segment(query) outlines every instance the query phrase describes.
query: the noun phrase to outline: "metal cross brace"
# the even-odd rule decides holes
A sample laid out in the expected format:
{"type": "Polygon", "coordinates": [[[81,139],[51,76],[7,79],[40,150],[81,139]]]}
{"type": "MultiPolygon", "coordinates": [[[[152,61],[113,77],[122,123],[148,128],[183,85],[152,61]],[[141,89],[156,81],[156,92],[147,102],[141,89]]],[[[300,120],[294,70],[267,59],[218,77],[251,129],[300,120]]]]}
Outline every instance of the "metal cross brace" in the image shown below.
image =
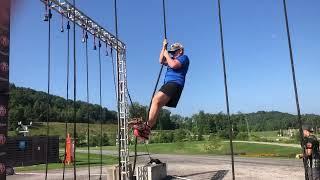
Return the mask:
{"type": "Polygon", "coordinates": [[[126,48],[124,43],[118,39],[116,37],[101,26],[70,3],[66,0],[39,0],[42,2],[47,5],[48,3],[50,8],[54,10],[58,13],[62,15],[66,18],[73,22],[75,21],[76,24],[100,40],[105,43],[112,48],[119,51],[120,55],[124,53],[126,48]]]}

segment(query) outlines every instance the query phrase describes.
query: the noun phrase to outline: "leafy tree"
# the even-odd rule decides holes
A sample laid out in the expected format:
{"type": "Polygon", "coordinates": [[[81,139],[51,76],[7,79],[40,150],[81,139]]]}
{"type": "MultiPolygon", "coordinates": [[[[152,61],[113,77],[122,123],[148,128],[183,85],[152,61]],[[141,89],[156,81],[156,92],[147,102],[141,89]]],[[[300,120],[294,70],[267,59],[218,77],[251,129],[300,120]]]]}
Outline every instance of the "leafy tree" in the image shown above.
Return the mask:
{"type": "MultiPolygon", "coordinates": [[[[36,122],[43,122],[47,120],[47,116],[48,98],[46,93],[40,91],[36,91],[29,88],[17,87],[13,84],[10,84],[9,116],[9,125],[10,130],[14,130],[17,126],[17,122],[21,121],[25,124],[31,121],[36,122]]],[[[100,110],[102,109],[103,117],[103,123],[117,123],[117,112],[113,111],[110,111],[106,108],[100,107],[99,105],[89,104],[78,100],[75,104],[76,105],[77,113],[76,111],[77,122],[87,122],[87,113],[90,112],[90,122],[93,123],[100,122],[100,110]]],[[[50,110],[49,121],[61,122],[73,120],[73,101],[71,100],[68,101],[61,97],[50,95],[50,110]]]]}
{"type": "Polygon", "coordinates": [[[174,142],[180,142],[184,141],[185,138],[186,140],[186,134],[185,130],[181,129],[179,129],[175,131],[174,134],[174,142]]]}

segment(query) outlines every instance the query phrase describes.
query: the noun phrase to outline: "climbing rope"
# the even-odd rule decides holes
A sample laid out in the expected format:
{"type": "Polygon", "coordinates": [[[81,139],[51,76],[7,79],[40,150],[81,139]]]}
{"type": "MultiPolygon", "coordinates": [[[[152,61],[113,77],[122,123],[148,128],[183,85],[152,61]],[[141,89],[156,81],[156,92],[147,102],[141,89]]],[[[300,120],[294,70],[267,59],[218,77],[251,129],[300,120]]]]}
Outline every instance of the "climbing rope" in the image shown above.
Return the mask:
{"type": "Polygon", "coordinates": [[[229,101],[228,93],[227,78],[226,68],[225,61],[224,43],[222,22],[221,7],[220,0],[218,0],[218,7],[219,17],[220,33],[221,51],[222,55],[223,71],[224,78],[225,96],[227,112],[227,116],[229,123],[229,134],[231,155],[232,169],[232,176],[233,180],[235,179],[234,161],[233,142],[232,143],[233,135],[233,123],[231,117],[230,119],[229,101]]]}
{"type": "MultiPolygon", "coordinates": [[[[74,80],[73,85],[73,92],[74,96],[73,99],[73,121],[73,129],[74,127],[73,136],[74,141],[73,158],[73,162],[74,178],[72,179],[76,180],[76,153],[77,137],[77,131],[76,110],[77,112],[76,103],[76,96],[77,91],[76,84],[77,81],[76,76],[77,78],[76,69],[77,71],[76,64],[77,64],[76,61],[76,24],[74,20],[73,22],[73,50],[74,48],[73,55],[74,56],[73,59],[74,68],[73,77],[74,80]]],[[[77,1],[73,0],[73,6],[76,7],[76,2],[77,1]]],[[[75,18],[75,8],[73,8],[73,15],[75,18]]]]}
{"type": "MultiPolygon", "coordinates": [[[[150,102],[148,107],[147,118],[148,119],[150,108],[151,108],[152,100],[156,92],[159,82],[162,72],[164,65],[162,64],[159,72],[158,75],[155,87],[154,88],[150,102]]],[[[162,1],[163,17],[164,33],[164,38],[167,39],[167,30],[166,19],[166,15],[165,0],[162,1]]],[[[166,46],[165,48],[167,48],[166,46]]]]}
{"type": "MultiPolygon", "coordinates": [[[[131,180],[135,179],[134,178],[134,174],[136,165],[137,155],[137,137],[135,137],[134,148],[134,159],[133,166],[131,174],[131,180]]],[[[132,101],[131,96],[129,92],[128,87],[127,88],[127,93],[129,98],[130,104],[131,102],[132,112],[133,110],[132,116],[135,117],[135,112],[138,112],[135,109],[134,105],[132,101]]]]}
{"type": "Polygon", "coordinates": [[[46,124],[47,128],[46,135],[46,155],[45,160],[46,164],[45,171],[45,180],[47,180],[48,172],[48,164],[49,146],[49,127],[50,109],[50,105],[51,101],[50,94],[50,86],[51,62],[51,21],[52,15],[50,5],[48,1],[47,2],[46,7],[46,11],[48,8],[48,14],[46,14],[48,22],[48,51],[47,74],[47,111],[46,124]]]}
{"type": "Polygon", "coordinates": [[[84,39],[85,41],[85,47],[86,65],[86,92],[87,98],[86,96],[87,102],[87,152],[88,170],[88,174],[89,180],[90,180],[90,174],[91,176],[90,169],[90,122],[89,105],[89,74],[89,70],[88,53],[88,35],[86,31],[84,39]]]}
{"type": "Polygon", "coordinates": [[[116,78],[116,74],[115,69],[116,69],[114,61],[113,50],[111,47],[110,52],[112,65],[112,69],[113,75],[114,87],[116,99],[118,97],[117,93],[116,78]]]}
{"type": "MultiPolygon", "coordinates": [[[[152,94],[151,99],[149,104],[148,109],[146,116],[146,120],[147,122],[149,118],[149,114],[152,103],[152,100],[156,92],[159,82],[163,69],[164,65],[162,63],[160,70],[158,74],[157,80],[152,94]]],[[[166,19],[166,15],[165,0],[162,0],[163,19],[164,31],[164,38],[167,39],[167,30],[166,19]]],[[[134,152],[135,153],[134,158],[133,168],[133,172],[132,175],[134,173],[136,165],[137,153],[137,137],[135,137],[135,141],[134,152]]],[[[146,149],[149,156],[150,160],[152,160],[149,150],[146,144],[145,145],[146,149]]],[[[132,100],[131,103],[132,105],[132,100]]],[[[166,46],[165,48],[167,48],[166,46]]],[[[130,98],[130,95],[129,96],[130,98]]],[[[131,101],[131,98],[130,99],[131,101]]],[[[133,176],[132,177],[133,179],[133,176]]]]}
{"type": "MultiPolygon", "coordinates": [[[[70,58],[70,23],[68,20],[67,27],[67,75],[66,92],[67,90],[66,96],[67,100],[66,105],[66,111],[67,113],[65,117],[65,137],[67,137],[68,131],[68,120],[69,104],[68,105],[69,97],[69,76],[70,58]]],[[[64,158],[63,167],[63,177],[62,179],[64,180],[65,176],[65,171],[66,155],[67,157],[66,153],[67,143],[65,140],[64,158]]]]}
{"type": "Polygon", "coordinates": [[[102,113],[102,80],[101,63],[101,42],[99,41],[98,57],[99,63],[99,101],[100,107],[99,111],[100,125],[100,170],[99,179],[102,180],[102,146],[103,144],[102,139],[103,141],[102,136],[103,129],[102,126],[103,122],[102,113]]]}
{"type": "MultiPolygon", "coordinates": [[[[131,179],[134,179],[134,174],[136,166],[137,154],[137,137],[135,137],[134,148],[134,161],[131,175],[131,179]]],[[[131,97],[128,87],[127,85],[127,92],[129,99],[132,109],[132,117],[136,117],[137,115],[136,113],[137,111],[134,106],[134,104],[131,97]]],[[[145,144],[145,145],[148,155],[150,159],[150,161],[152,160],[149,150],[146,143],[145,144]]]]}
{"type": "MultiPolygon", "coordinates": [[[[47,107],[46,130],[47,140],[45,177],[47,180],[48,170],[49,136],[49,126],[51,106],[50,90],[51,74],[51,21],[52,15],[49,0],[46,0],[45,6],[46,12],[45,21],[48,21],[48,63],[47,96],[47,107]]],[[[224,44],[221,8],[220,0],[218,0],[221,48],[223,68],[224,84],[227,113],[227,116],[230,127],[229,131],[232,168],[232,173],[233,179],[235,179],[233,141],[233,123],[230,117],[229,99],[228,95],[227,76],[225,59],[224,44]]],[[[296,106],[297,110],[299,126],[300,138],[301,147],[304,155],[305,155],[303,140],[303,133],[302,128],[303,120],[301,119],[301,115],[298,94],[295,71],[293,55],[287,11],[286,0],[283,0],[286,28],[290,57],[292,76],[294,88],[296,106]]],[[[76,83],[76,42],[75,36],[76,36],[75,22],[73,20],[73,25],[74,69],[73,110],[74,129],[73,134],[74,144],[73,159],[74,179],[76,179],[76,147],[78,139],[77,138],[76,103],[77,94],[76,83]]],[[[101,56],[100,52],[101,48],[101,44],[99,41],[99,63],[100,97],[100,150],[100,180],[102,175],[102,121],[102,110],[101,87],[101,56]]],[[[68,40],[67,71],[67,103],[66,107],[68,113],[69,86],[70,40],[70,25],[68,21],[67,31],[68,29],[68,40]]],[[[112,59],[114,79],[116,95],[118,102],[117,106],[118,110],[118,140],[121,136],[120,132],[119,103],[120,98],[118,95],[120,90],[116,85],[113,55],[112,59]]],[[[90,119],[90,115],[87,111],[87,118],[88,152],[88,164],[89,180],[90,178],[90,149],[89,145],[90,139],[89,135],[90,131],[90,127],[89,123],[90,119]]],[[[148,109],[146,120],[148,119],[149,113],[151,107],[152,101],[157,89],[164,65],[161,65],[160,70],[148,109]]],[[[87,40],[86,41],[87,84],[87,103],[89,103],[88,59],[87,40]]],[[[163,2],[164,36],[167,40],[166,18],[165,0],[163,2]]],[[[116,38],[118,38],[117,5],[117,0],[114,0],[116,32],[116,38]]],[[[303,162],[305,170],[305,178],[308,179],[307,162],[305,158],[303,158],[303,162]]],[[[135,140],[135,157],[133,169],[135,171],[137,152],[137,137],[135,140]]],[[[128,88],[127,91],[134,113],[135,112],[131,97],[128,88]]],[[[68,121],[65,119],[65,135],[67,136],[68,121]]],[[[117,43],[117,65],[119,61],[119,46],[117,43]]],[[[120,144],[119,147],[119,168],[121,168],[120,149],[120,144]]],[[[65,161],[64,161],[63,170],[63,180],[65,176],[65,161]]],[[[119,66],[117,69],[118,73],[117,77],[119,83],[119,66]]],[[[62,19],[61,33],[63,30],[63,16],[62,19]]],[[[64,160],[66,160],[66,146],[65,149],[64,160]]],[[[76,4],[75,0],[72,1],[74,8],[76,4]]],[[[145,143],[150,159],[151,159],[149,151],[145,143]]],[[[73,15],[75,18],[75,9],[73,9],[73,15]]],[[[119,178],[122,178],[120,170],[119,172],[119,178]]],[[[94,49],[96,49],[96,45],[94,45],[94,49]]],[[[85,37],[87,38],[87,32],[85,37]]],[[[94,41],[95,43],[95,36],[94,41]]]]}
{"type": "MultiPolygon", "coordinates": [[[[146,120],[147,119],[149,118],[149,112],[152,104],[152,100],[156,92],[159,82],[162,72],[164,66],[162,63],[160,70],[158,74],[157,80],[154,88],[150,102],[148,108],[146,120]]],[[[162,1],[163,8],[163,12],[164,28],[164,38],[167,39],[167,35],[166,20],[166,13],[165,4],[165,0],[162,1]]]]}
{"type": "Polygon", "coordinates": [[[62,14],[61,15],[61,27],[60,32],[64,32],[64,18],[62,14]]]}
{"type": "MultiPolygon", "coordinates": [[[[121,155],[120,157],[121,151],[121,133],[120,110],[120,103],[119,105],[120,99],[120,95],[119,97],[120,92],[120,88],[118,87],[117,92],[117,99],[118,123],[118,162],[119,170],[118,174],[119,176],[119,180],[123,179],[122,178],[121,169],[123,168],[121,164],[121,155]]],[[[114,15],[115,21],[115,27],[116,35],[116,39],[118,39],[118,22],[117,5],[117,0],[114,0],[114,9],[115,17],[114,15]]],[[[116,45],[117,55],[117,60],[116,58],[117,64],[117,82],[121,81],[120,80],[120,75],[119,70],[120,72],[119,65],[119,47],[118,40],[116,45]]],[[[119,84],[117,85],[119,86],[119,84]]]]}
{"type": "Polygon", "coordinates": [[[286,26],[286,30],[288,42],[290,56],[290,60],[292,73],[293,83],[294,87],[295,99],[298,117],[299,126],[300,138],[300,142],[303,155],[304,155],[303,162],[304,167],[305,171],[305,179],[307,180],[309,179],[307,167],[307,163],[305,149],[303,141],[303,134],[302,125],[303,123],[301,118],[301,114],[299,102],[297,87],[296,80],[295,69],[294,65],[293,52],[291,42],[290,32],[288,20],[287,9],[286,4],[286,0],[283,0],[284,11],[286,26]]]}
{"type": "MultiPolygon", "coordinates": [[[[159,82],[162,72],[164,65],[162,64],[159,72],[158,75],[155,87],[154,88],[150,102],[148,108],[148,110],[146,119],[148,119],[150,108],[151,108],[152,100],[156,92],[159,82]]],[[[165,0],[163,0],[162,3],[163,9],[162,7],[163,11],[163,17],[164,25],[163,23],[164,27],[164,38],[167,39],[167,30],[166,19],[166,15],[165,0]]]]}

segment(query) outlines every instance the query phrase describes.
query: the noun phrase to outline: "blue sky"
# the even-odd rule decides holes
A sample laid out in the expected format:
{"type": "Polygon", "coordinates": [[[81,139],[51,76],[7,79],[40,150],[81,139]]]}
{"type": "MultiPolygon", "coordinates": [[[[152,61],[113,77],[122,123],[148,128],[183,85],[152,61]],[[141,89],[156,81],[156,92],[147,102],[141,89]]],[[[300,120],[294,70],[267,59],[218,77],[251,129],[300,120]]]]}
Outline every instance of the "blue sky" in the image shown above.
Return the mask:
{"type": "MultiPolygon", "coordinates": [[[[227,0],[221,0],[224,30],[225,46],[231,112],[252,112],[260,110],[273,110],[296,113],[288,47],[285,28],[282,0],[243,0],[239,1],[227,0]]],[[[167,23],[168,39],[170,43],[178,41],[184,45],[191,62],[185,88],[179,104],[172,112],[184,115],[191,115],[201,110],[214,113],[221,111],[225,112],[225,104],[221,56],[217,4],[217,0],[188,1],[182,0],[167,1],[167,23]]],[[[141,0],[137,1],[123,0],[118,0],[119,26],[119,38],[127,44],[127,52],[128,84],[133,100],[148,105],[151,95],[159,69],[158,59],[163,37],[162,0],[141,0]]],[[[19,6],[12,11],[11,22],[10,81],[19,86],[29,87],[46,92],[47,70],[47,23],[42,21],[44,12],[43,4],[38,0],[19,0],[19,6]]],[[[320,65],[320,1],[314,0],[303,1],[299,0],[288,0],[287,2],[298,84],[299,95],[302,113],[320,113],[319,105],[320,99],[320,73],[319,69],[320,65]]],[[[53,17],[52,48],[52,80],[51,93],[66,97],[66,33],[60,33],[61,16],[54,13],[53,17]]],[[[114,23],[113,0],[106,1],[90,0],[77,0],[77,7],[114,34],[114,23]]],[[[116,101],[113,86],[111,61],[110,57],[103,56],[103,105],[115,110],[116,101]]],[[[82,32],[77,30],[77,39],[78,99],[85,100],[86,96],[86,81],[84,45],[81,41],[82,32]]],[[[90,75],[90,102],[98,103],[98,57],[97,51],[90,50],[89,57],[90,75]]],[[[92,39],[88,45],[92,50],[92,39]]]]}

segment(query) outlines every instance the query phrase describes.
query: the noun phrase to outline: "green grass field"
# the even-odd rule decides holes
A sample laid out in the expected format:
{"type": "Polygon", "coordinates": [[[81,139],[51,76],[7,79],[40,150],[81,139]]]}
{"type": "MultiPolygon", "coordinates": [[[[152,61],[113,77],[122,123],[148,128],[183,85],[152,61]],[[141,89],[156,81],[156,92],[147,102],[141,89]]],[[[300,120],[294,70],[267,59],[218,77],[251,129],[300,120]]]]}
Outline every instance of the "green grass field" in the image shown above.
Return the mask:
{"type": "MultiPolygon", "coordinates": [[[[49,126],[50,135],[54,135],[64,137],[65,131],[65,123],[55,122],[51,122],[50,121],[49,126]]],[[[30,129],[30,133],[29,136],[44,135],[46,135],[46,123],[42,122],[34,124],[30,129]]],[[[107,133],[108,135],[116,132],[117,130],[117,125],[115,124],[103,124],[102,127],[103,129],[103,133],[107,133]]],[[[85,123],[77,123],[77,130],[78,134],[86,134],[87,132],[87,124],[85,123]]],[[[94,135],[99,134],[100,134],[100,124],[90,124],[90,134],[94,135]]],[[[68,131],[71,135],[73,132],[73,124],[69,122],[68,127],[68,131]]],[[[17,134],[13,131],[9,131],[9,136],[14,136],[17,134]]]]}
{"type": "MultiPolygon", "coordinates": [[[[15,170],[19,172],[28,171],[46,170],[45,169],[45,164],[42,164],[38,165],[28,166],[20,167],[16,167],[15,170]]],[[[88,154],[82,153],[77,153],[76,155],[77,163],[77,167],[84,167],[88,166],[87,155],[88,154]]],[[[103,155],[102,158],[102,164],[104,165],[108,165],[115,164],[118,162],[117,157],[105,155],[103,155]]],[[[91,154],[90,157],[90,165],[93,166],[99,166],[100,164],[100,155],[98,154],[91,154]]],[[[48,165],[48,169],[61,169],[63,168],[63,164],[61,163],[51,163],[48,165]]],[[[66,168],[73,168],[73,164],[69,164],[71,165],[66,165],[66,168]]]]}
{"type": "MultiPolygon", "coordinates": [[[[230,153],[229,142],[220,142],[222,146],[214,147],[215,143],[207,141],[202,141],[200,142],[193,142],[171,143],[148,144],[148,148],[151,153],[168,154],[180,154],[201,155],[229,155],[230,153]]],[[[285,147],[276,145],[262,144],[256,144],[241,142],[233,142],[235,155],[253,157],[277,157],[290,158],[294,158],[296,154],[300,153],[300,148],[292,147],[285,147]]],[[[137,148],[139,152],[147,152],[145,145],[139,144],[137,148]]],[[[108,150],[112,150],[117,151],[117,147],[113,146],[106,146],[102,149],[108,150]]],[[[130,148],[130,152],[134,150],[133,144],[130,148]]]]}
{"type": "Polygon", "coordinates": [[[263,131],[259,132],[252,132],[251,135],[255,137],[251,138],[251,139],[261,141],[273,142],[290,143],[298,143],[295,137],[291,137],[287,135],[282,136],[278,136],[278,131],[263,131]]]}
{"type": "Polygon", "coordinates": [[[261,131],[259,132],[251,132],[251,135],[253,135],[261,137],[278,137],[277,134],[278,136],[278,131],[261,131]]]}

